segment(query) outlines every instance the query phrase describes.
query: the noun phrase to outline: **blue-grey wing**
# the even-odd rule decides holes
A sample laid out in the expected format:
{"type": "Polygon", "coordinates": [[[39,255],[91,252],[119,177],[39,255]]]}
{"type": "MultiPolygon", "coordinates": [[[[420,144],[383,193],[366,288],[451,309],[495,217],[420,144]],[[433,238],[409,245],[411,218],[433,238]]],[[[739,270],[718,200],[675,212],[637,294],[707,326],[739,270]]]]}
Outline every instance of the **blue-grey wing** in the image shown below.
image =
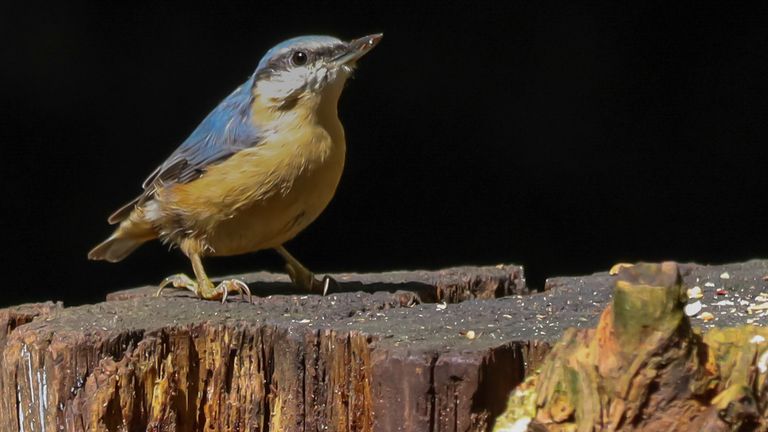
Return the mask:
{"type": "Polygon", "coordinates": [[[159,187],[175,183],[186,183],[198,178],[212,165],[220,162],[241,150],[257,145],[261,140],[261,131],[251,123],[250,108],[252,100],[250,80],[237,89],[219,104],[200,124],[193,132],[142,184],[144,191],[141,195],[112,214],[109,219],[109,223],[116,223],[126,218],[134,208],[152,197],[159,187]]]}

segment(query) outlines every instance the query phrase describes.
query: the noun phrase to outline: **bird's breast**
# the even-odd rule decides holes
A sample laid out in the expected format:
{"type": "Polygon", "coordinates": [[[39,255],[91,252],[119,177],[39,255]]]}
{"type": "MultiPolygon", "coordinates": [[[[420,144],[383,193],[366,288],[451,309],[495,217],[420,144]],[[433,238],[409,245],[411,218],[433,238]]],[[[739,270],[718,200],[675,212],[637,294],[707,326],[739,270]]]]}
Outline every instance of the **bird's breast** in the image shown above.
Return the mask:
{"type": "Polygon", "coordinates": [[[332,199],[343,171],[345,155],[345,143],[343,130],[337,118],[335,124],[314,124],[290,129],[281,133],[273,133],[257,146],[239,153],[213,168],[203,176],[214,192],[208,199],[214,204],[217,196],[221,207],[220,212],[226,216],[210,227],[206,237],[214,255],[234,255],[278,246],[291,239],[318,217],[332,199]]]}

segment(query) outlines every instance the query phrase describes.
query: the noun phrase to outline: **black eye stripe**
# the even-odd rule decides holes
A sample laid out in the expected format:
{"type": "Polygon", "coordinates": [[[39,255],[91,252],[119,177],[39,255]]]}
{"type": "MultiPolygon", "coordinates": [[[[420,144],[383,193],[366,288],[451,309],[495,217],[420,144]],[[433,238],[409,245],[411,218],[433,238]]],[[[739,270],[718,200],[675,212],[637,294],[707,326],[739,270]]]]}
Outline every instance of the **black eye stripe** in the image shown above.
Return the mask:
{"type": "Polygon", "coordinates": [[[329,48],[323,48],[315,51],[317,56],[323,58],[327,57],[330,53],[332,50],[329,48]]]}
{"type": "Polygon", "coordinates": [[[328,59],[336,57],[344,51],[345,51],[345,47],[342,43],[338,45],[336,45],[329,47],[324,47],[319,49],[315,51],[318,57],[328,58],[328,59]]]}
{"type": "Polygon", "coordinates": [[[267,64],[267,69],[272,70],[270,71],[286,70],[290,67],[291,63],[291,57],[293,54],[293,52],[288,52],[281,55],[275,57],[270,60],[267,64]]]}
{"type": "Polygon", "coordinates": [[[329,59],[337,56],[345,51],[345,47],[342,43],[338,45],[309,49],[297,49],[286,53],[274,60],[279,59],[281,63],[290,64],[293,55],[297,52],[306,52],[311,62],[311,59],[324,58],[329,59]]]}
{"type": "Polygon", "coordinates": [[[335,58],[346,51],[346,44],[340,43],[332,46],[326,46],[312,49],[306,48],[296,48],[282,53],[270,59],[261,71],[257,72],[256,79],[265,79],[270,77],[279,71],[284,71],[293,68],[292,57],[298,50],[307,53],[308,59],[308,63],[318,58],[331,59],[335,58]]]}

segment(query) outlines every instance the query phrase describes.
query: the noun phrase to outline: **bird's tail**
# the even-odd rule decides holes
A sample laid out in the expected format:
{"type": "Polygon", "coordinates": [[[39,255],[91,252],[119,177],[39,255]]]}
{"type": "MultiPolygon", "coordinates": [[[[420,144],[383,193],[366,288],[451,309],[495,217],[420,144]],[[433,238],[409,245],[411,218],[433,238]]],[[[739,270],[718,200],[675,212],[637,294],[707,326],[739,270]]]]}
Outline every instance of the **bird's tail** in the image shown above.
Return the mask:
{"type": "Polygon", "coordinates": [[[143,221],[135,221],[132,217],[124,220],[111,236],[91,250],[88,254],[88,258],[92,260],[105,260],[111,262],[117,262],[122,260],[144,243],[155,238],[156,235],[150,224],[143,221]]]}

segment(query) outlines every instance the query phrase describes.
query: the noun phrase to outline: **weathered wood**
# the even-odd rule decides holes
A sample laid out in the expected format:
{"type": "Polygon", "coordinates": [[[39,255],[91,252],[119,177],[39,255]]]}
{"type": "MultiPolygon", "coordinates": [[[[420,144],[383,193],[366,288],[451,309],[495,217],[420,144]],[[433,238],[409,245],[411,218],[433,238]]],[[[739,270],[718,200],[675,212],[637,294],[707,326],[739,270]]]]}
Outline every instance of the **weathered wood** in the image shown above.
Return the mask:
{"type": "MultiPolygon", "coordinates": [[[[112,293],[108,302],[71,308],[49,307],[22,313],[18,319],[8,311],[0,311],[0,324],[8,322],[0,378],[0,430],[82,430],[168,431],[237,430],[447,431],[486,430],[504,409],[508,392],[532,370],[539,368],[550,346],[569,327],[587,327],[596,323],[603,308],[611,302],[614,278],[606,274],[550,279],[547,291],[529,293],[518,266],[447,269],[439,272],[395,272],[378,275],[337,275],[341,290],[324,298],[295,291],[285,277],[260,273],[245,276],[256,296],[252,305],[235,299],[228,304],[200,301],[181,291],[169,291],[161,298],[153,298],[154,286],[112,293]]],[[[683,279],[701,285],[707,298],[754,297],[763,287],[768,261],[712,267],[696,266],[683,279]],[[723,287],[730,292],[724,296],[713,293],[723,287]],[[719,278],[725,272],[731,272],[729,281],[719,278]],[[711,279],[718,283],[713,287],[702,285],[711,279]]],[[[718,315],[714,325],[730,322],[719,315],[723,306],[709,305],[718,315]]],[[[750,315],[733,314],[738,322],[759,318],[762,312],[750,315]]],[[[739,359],[750,358],[747,351],[739,359]]]]}
{"type": "Polygon", "coordinates": [[[5,343],[8,336],[13,330],[19,326],[30,322],[35,318],[39,316],[45,316],[49,314],[54,310],[63,307],[62,303],[46,302],[44,303],[39,303],[25,304],[4,309],[0,309],[0,353],[5,346],[5,343]]]}
{"type": "Polygon", "coordinates": [[[676,263],[642,264],[620,270],[613,299],[602,314],[596,329],[569,329],[553,348],[539,374],[532,377],[514,393],[508,404],[508,411],[497,424],[497,430],[524,430],[525,425],[538,430],[563,431],[621,431],[642,430],[693,431],[764,430],[768,429],[766,371],[768,364],[768,328],[753,326],[712,330],[703,337],[693,329],[683,310],[687,295],[676,263]]]}
{"type": "Polygon", "coordinates": [[[504,396],[540,358],[545,346],[515,338],[515,312],[505,302],[488,306],[482,300],[452,304],[417,304],[415,293],[399,289],[412,286],[425,298],[423,285],[430,285],[435,298],[499,295],[521,281],[521,270],[515,266],[434,273],[390,273],[377,282],[375,276],[341,278],[343,287],[368,284],[384,289],[376,293],[342,292],[323,297],[311,295],[275,295],[255,298],[253,304],[237,301],[225,304],[201,301],[178,291],[160,299],[148,295],[149,287],[111,295],[108,302],[60,310],[15,329],[8,338],[0,388],[0,430],[57,430],[60,426],[69,431],[146,430],[168,431],[237,430],[259,431],[330,430],[484,430],[503,409],[504,396]]]}

